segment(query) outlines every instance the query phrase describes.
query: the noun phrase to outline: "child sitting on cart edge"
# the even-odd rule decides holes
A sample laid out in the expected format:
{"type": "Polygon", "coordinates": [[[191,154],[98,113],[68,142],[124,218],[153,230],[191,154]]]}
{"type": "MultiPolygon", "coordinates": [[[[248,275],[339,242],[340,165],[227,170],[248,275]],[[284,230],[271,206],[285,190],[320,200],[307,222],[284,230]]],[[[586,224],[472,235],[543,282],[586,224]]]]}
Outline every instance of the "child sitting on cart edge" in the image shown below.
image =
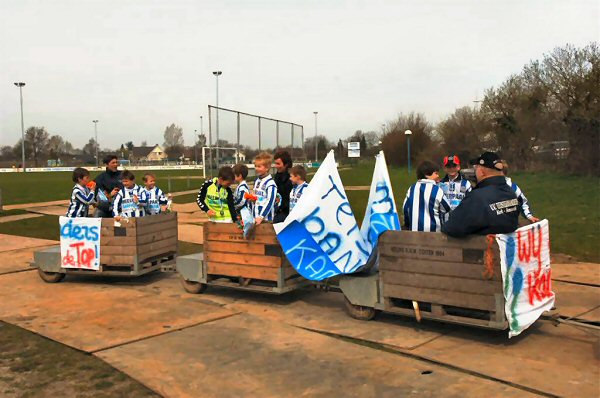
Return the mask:
{"type": "Polygon", "coordinates": [[[210,221],[225,223],[235,222],[237,218],[234,201],[234,196],[230,186],[234,180],[234,173],[231,167],[225,166],[219,169],[218,176],[205,181],[199,190],[196,202],[201,209],[208,214],[210,221]]]}
{"type": "Polygon", "coordinates": [[[258,225],[265,221],[273,222],[275,212],[275,203],[277,195],[277,186],[273,178],[269,173],[271,168],[273,158],[268,152],[262,152],[255,157],[254,162],[257,178],[254,184],[254,194],[256,197],[256,202],[253,206],[253,215],[255,219],[255,224],[258,225]]]}
{"type": "Polygon", "coordinates": [[[424,161],[417,166],[417,175],[418,181],[409,188],[403,205],[404,221],[405,226],[408,230],[426,232],[439,232],[450,211],[450,205],[443,191],[437,184],[440,178],[439,173],[439,166],[430,161],[424,161]]]}
{"type": "Polygon", "coordinates": [[[251,209],[251,202],[249,202],[246,196],[250,191],[249,187],[246,181],[248,174],[248,167],[244,164],[239,163],[239,164],[234,165],[233,170],[235,181],[238,184],[235,191],[234,196],[234,203],[236,212],[239,214],[242,208],[246,208],[251,209]]]}
{"type": "Polygon", "coordinates": [[[133,217],[141,217],[145,216],[145,210],[144,208],[146,204],[142,195],[143,188],[135,183],[135,175],[130,171],[126,170],[121,173],[121,182],[123,186],[115,196],[113,206],[113,216],[117,221],[124,217],[128,218],[133,217]]]}
{"type": "Polygon", "coordinates": [[[70,201],[66,216],[71,218],[82,217],[88,217],[89,207],[95,200],[95,194],[94,192],[95,184],[92,180],[90,183],[90,175],[87,169],[78,167],[73,170],[72,179],[75,184],[72,190],[70,201]]]}

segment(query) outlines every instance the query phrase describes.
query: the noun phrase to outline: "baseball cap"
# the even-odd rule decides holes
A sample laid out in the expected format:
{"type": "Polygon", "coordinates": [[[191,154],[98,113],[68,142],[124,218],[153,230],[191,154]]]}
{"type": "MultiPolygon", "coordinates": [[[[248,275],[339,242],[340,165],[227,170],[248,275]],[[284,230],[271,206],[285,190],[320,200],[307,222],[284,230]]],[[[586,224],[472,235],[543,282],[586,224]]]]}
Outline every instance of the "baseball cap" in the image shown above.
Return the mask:
{"type": "Polygon", "coordinates": [[[496,153],[492,152],[484,152],[477,158],[470,161],[471,164],[481,166],[488,168],[497,170],[502,172],[503,165],[500,157],[496,153]]]}
{"type": "Polygon", "coordinates": [[[448,155],[450,156],[445,156],[443,160],[443,165],[446,167],[451,167],[455,166],[460,165],[460,161],[458,156],[456,155],[448,155]]]}

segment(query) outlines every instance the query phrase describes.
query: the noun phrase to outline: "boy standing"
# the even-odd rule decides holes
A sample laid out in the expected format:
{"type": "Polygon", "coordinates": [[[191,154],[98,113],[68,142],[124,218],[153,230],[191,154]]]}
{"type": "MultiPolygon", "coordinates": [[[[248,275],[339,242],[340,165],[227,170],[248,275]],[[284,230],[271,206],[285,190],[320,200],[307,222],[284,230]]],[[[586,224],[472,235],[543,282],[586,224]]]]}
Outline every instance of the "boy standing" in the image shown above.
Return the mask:
{"type": "Polygon", "coordinates": [[[517,197],[519,204],[520,211],[521,215],[527,219],[532,223],[540,221],[540,219],[534,216],[529,205],[528,200],[521,189],[516,183],[512,182],[511,178],[507,176],[509,167],[507,162],[504,160],[502,160],[503,167],[502,171],[505,177],[507,185],[509,185],[515,193],[517,197]]]}
{"type": "Polygon", "coordinates": [[[471,184],[463,175],[460,171],[460,159],[455,155],[445,156],[443,160],[444,169],[447,175],[441,180],[440,185],[449,203],[452,210],[456,208],[464,198],[466,194],[472,190],[471,184]]]}
{"type": "Polygon", "coordinates": [[[265,221],[273,221],[275,210],[275,201],[277,193],[277,186],[269,172],[271,168],[272,161],[272,157],[268,152],[263,152],[255,157],[254,162],[257,178],[254,185],[254,194],[258,197],[253,207],[253,214],[255,218],[255,224],[258,225],[265,221]]]}
{"type": "Polygon", "coordinates": [[[210,221],[225,223],[235,222],[237,217],[235,209],[233,193],[230,187],[234,180],[234,174],[232,168],[228,166],[224,166],[219,169],[218,176],[211,179],[206,180],[200,189],[196,201],[201,210],[205,211],[209,217],[210,221]]]}
{"type": "Polygon", "coordinates": [[[308,186],[308,183],[304,180],[306,180],[306,171],[304,167],[300,165],[292,167],[290,171],[290,179],[293,185],[289,200],[289,211],[291,212],[295,206],[302,195],[304,191],[308,186]]]}
{"type": "Polygon", "coordinates": [[[159,214],[166,210],[168,199],[160,188],[156,187],[156,178],[154,174],[150,173],[146,173],[143,177],[143,180],[145,187],[142,191],[142,198],[141,202],[145,204],[145,208],[147,215],[152,215],[159,214]]]}
{"type": "Polygon", "coordinates": [[[142,197],[142,188],[135,183],[135,175],[130,171],[126,170],[121,173],[121,181],[123,188],[116,194],[113,205],[113,215],[117,221],[124,217],[142,217],[146,214],[144,208],[145,204],[144,201],[139,199],[142,197]]]}
{"type": "Polygon", "coordinates": [[[250,192],[246,179],[248,174],[248,169],[246,165],[242,164],[236,164],[233,168],[233,172],[237,186],[234,195],[234,204],[236,212],[239,214],[242,208],[246,207],[250,208],[251,203],[245,198],[245,194],[250,192]]]}
{"type": "Polygon", "coordinates": [[[450,210],[450,206],[442,190],[437,184],[439,180],[439,167],[435,164],[429,161],[423,161],[417,168],[417,173],[418,181],[409,188],[403,205],[404,219],[404,224],[407,229],[412,231],[433,232],[437,232],[441,231],[441,226],[450,210]]]}
{"type": "Polygon", "coordinates": [[[88,217],[89,208],[90,204],[94,202],[95,196],[93,189],[95,185],[92,185],[92,191],[88,186],[90,183],[90,175],[88,170],[83,168],[75,168],[73,172],[72,179],[75,184],[72,191],[69,208],[68,208],[66,216],[71,218],[82,217],[88,217]]]}

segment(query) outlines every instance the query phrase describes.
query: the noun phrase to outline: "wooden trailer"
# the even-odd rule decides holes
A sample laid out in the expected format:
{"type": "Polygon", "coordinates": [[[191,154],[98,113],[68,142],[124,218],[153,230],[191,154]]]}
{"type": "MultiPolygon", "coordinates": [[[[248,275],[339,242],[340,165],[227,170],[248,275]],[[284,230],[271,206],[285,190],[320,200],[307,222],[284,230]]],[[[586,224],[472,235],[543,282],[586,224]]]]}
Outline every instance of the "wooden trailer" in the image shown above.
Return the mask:
{"type": "Polygon", "coordinates": [[[246,290],[277,294],[287,293],[309,283],[297,273],[286,258],[278,241],[272,224],[267,223],[256,226],[248,238],[244,238],[242,232],[235,224],[206,222],[203,229],[204,239],[204,252],[177,258],[177,270],[181,277],[183,287],[190,293],[202,293],[209,285],[229,287],[242,290],[246,290]]]}
{"type": "Polygon", "coordinates": [[[350,315],[358,319],[369,320],[381,311],[414,317],[469,325],[494,329],[508,329],[505,313],[499,250],[495,239],[489,240],[484,236],[475,236],[464,239],[454,239],[440,233],[429,233],[405,231],[387,231],[380,236],[378,245],[379,257],[379,272],[371,275],[344,276],[340,282],[340,287],[346,298],[346,307],[350,315]]]}
{"type": "Polygon", "coordinates": [[[31,265],[38,268],[39,275],[45,282],[59,282],[68,274],[115,276],[137,276],[168,267],[173,267],[176,261],[178,244],[177,214],[173,212],[138,218],[130,218],[127,222],[121,221],[120,226],[115,226],[115,221],[111,218],[102,219],[100,243],[100,267],[99,271],[83,269],[63,268],[61,264],[60,245],[34,252],[34,261],[31,265]]]}

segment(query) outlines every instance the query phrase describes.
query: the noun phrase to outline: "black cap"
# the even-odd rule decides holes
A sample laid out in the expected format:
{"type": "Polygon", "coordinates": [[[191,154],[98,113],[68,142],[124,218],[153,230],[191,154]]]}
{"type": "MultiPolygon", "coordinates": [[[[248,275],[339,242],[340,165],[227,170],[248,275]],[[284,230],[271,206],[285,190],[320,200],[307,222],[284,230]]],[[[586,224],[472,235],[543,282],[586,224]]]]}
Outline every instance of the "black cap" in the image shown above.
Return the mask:
{"type": "Polygon", "coordinates": [[[488,168],[497,170],[502,172],[503,165],[500,157],[496,153],[492,152],[484,152],[477,158],[470,161],[471,164],[481,166],[488,168]]]}

